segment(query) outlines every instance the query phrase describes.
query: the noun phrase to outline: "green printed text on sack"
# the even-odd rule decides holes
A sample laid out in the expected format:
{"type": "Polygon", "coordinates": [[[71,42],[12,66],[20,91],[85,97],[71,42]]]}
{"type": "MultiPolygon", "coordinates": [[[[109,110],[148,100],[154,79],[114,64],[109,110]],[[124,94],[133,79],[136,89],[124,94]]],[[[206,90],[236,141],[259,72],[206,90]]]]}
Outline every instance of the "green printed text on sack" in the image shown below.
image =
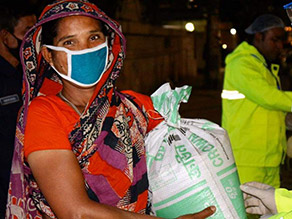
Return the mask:
{"type": "Polygon", "coordinates": [[[177,145],[176,147],[175,145],[176,156],[175,156],[178,163],[182,163],[185,168],[187,172],[191,179],[193,179],[193,177],[197,177],[198,178],[202,175],[197,164],[196,166],[195,160],[191,152],[187,151],[187,147],[186,149],[185,145],[177,145]]]}
{"type": "Polygon", "coordinates": [[[220,155],[215,147],[207,141],[206,140],[201,138],[197,135],[193,133],[187,138],[192,142],[192,144],[195,146],[200,150],[204,152],[208,152],[208,157],[211,161],[214,167],[218,167],[222,166],[223,162],[223,160],[220,156],[220,155]]]}

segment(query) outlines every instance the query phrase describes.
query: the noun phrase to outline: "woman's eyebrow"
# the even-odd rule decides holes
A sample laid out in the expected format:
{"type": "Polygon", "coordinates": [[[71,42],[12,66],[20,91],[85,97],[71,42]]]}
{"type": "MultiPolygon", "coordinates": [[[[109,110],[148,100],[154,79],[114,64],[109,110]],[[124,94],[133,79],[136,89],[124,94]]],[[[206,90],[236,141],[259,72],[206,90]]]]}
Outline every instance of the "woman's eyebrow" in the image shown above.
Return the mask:
{"type": "Polygon", "coordinates": [[[74,37],[76,35],[69,35],[67,36],[62,37],[56,42],[58,43],[67,39],[74,37]]]}
{"type": "Polygon", "coordinates": [[[94,33],[103,32],[99,29],[94,30],[89,31],[90,33],[94,33]]]}

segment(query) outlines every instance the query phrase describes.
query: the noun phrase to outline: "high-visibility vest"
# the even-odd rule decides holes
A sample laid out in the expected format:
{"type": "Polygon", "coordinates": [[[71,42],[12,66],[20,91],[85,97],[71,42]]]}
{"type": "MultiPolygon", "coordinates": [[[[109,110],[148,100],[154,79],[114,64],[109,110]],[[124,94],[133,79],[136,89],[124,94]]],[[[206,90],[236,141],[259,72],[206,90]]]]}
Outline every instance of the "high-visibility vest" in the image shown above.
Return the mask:
{"type": "Polygon", "coordinates": [[[292,92],[285,92],[280,89],[280,81],[278,75],[279,65],[271,65],[271,68],[268,67],[264,58],[254,46],[250,45],[246,42],[242,42],[226,59],[226,66],[224,80],[223,90],[221,95],[222,99],[222,127],[228,131],[235,159],[237,165],[248,166],[275,167],[279,165],[283,159],[286,150],[285,119],[286,112],[291,112],[292,100],[292,92]]]}

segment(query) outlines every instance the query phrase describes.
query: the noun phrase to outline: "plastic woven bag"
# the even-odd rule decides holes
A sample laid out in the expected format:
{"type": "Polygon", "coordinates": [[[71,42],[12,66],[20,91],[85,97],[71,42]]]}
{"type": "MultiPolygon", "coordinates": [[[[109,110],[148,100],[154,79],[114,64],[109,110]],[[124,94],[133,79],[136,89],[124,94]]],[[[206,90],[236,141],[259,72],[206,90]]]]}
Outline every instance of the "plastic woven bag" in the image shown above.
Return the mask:
{"type": "Polygon", "coordinates": [[[181,102],[187,102],[191,92],[191,87],[187,86],[171,90],[169,83],[163,85],[151,96],[155,109],[166,119],[146,136],[147,166],[150,189],[150,196],[152,207],[152,213],[160,217],[168,218],[172,218],[191,213],[198,212],[214,204],[218,210],[209,218],[226,219],[246,218],[246,215],[236,167],[230,145],[230,142],[226,131],[216,124],[203,119],[184,119],[180,118],[178,111],[181,102]]]}

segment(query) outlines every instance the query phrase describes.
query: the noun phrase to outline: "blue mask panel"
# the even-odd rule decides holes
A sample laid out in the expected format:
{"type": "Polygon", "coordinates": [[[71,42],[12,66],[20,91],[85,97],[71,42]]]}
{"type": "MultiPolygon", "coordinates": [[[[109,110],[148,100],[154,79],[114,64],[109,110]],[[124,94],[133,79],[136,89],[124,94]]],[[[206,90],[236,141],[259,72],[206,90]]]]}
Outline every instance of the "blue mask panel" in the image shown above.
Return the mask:
{"type": "Polygon", "coordinates": [[[71,63],[72,67],[71,72],[71,78],[83,84],[92,84],[99,80],[101,77],[105,69],[107,56],[107,49],[108,48],[104,47],[96,51],[90,52],[83,54],[72,54],[71,59],[71,63]]]}

